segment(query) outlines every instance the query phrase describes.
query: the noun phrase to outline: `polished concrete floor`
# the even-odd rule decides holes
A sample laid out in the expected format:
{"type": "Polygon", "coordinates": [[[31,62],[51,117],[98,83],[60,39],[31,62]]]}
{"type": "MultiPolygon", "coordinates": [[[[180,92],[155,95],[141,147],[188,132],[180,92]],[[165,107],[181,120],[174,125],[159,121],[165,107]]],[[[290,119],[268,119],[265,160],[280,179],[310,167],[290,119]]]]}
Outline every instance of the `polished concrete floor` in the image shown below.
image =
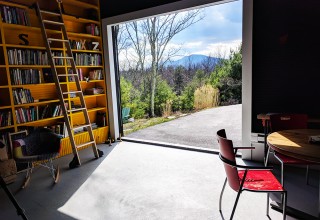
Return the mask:
{"type": "MultiPolygon", "coordinates": [[[[8,186],[20,204],[24,208],[29,219],[106,219],[110,220],[125,219],[147,220],[152,219],[176,220],[193,219],[197,220],[208,219],[229,219],[232,207],[236,194],[227,185],[223,200],[223,216],[218,212],[219,196],[225,176],[222,164],[217,155],[148,145],[125,142],[119,142],[110,147],[104,144],[98,147],[106,153],[103,158],[93,159],[92,151],[88,149],[81,151],[80,155],[83,161],[82,166],[72,170],[68,170],[68,164],[72,157],[66,156],[55,161],[55,163],[60,165],[61,174],[59,183],[53,184],[48,172],[42,168],[36,169],[32,176],[30,184],[26,189],[19,190],[24,174],[19,175],[17,181],[8,186]]],[[[286,183],[289,193],[289,205],[297,207],[316,216],[318,204],[318,174],[315,170],[311,172],[311,185],[307,186],[304,182],[304,169],[289,167],[286,176],[286,183]]],[[[245,192],[241,195],[234,219],[269,219],[266,215],[266,194],[245,192]]],[[[0,219],[21,219],[16,212],[3,190],[0,190],[0,219]]],[[[282,214],[270,208],[270,219],[282,219],[282,214]]],[[[277,200],[278,196],[272,196],[272,200],[277,200]]],[[[296,219],[289,216],[287,219],[296,219]]],[[[280,172],[275,170],[276,175],[280,172]]]]}

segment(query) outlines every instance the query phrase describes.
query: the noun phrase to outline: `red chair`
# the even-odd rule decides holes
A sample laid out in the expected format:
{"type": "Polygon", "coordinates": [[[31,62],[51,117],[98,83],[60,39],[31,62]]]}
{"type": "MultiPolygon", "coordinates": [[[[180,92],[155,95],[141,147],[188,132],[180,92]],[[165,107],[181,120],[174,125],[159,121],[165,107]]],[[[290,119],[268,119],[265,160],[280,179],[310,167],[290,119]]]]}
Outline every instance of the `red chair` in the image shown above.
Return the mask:
{"type": "Polygon", "coordinates": [[[241,193],[245,190],[255,192],[265,192],[268,194],[267,199],[267,216],[269,216],[269,192],[278,192],[282,194],[283,214],[283,219],[287,218],[286,217],[286,203],[287,193],[279,182],[272,173],[270,167],[269,167],[238,165],[235,159],[235,155],[238,149],[252,149],[252,147],[233,147],[233,143],[231,140],[227,139],[226,134],[224,129],[217,131],[217,137],[219,144],[220,149],[219,158],[223,161],[225,170],[227,176],[224,183],[220,196],[219,205],[219,210],[222,214],[221,204],[222,198],[226,183],[228,181],[230,187],[237,192],[237,196],[233,208],[230,219],[233,219],[234,213],[241,193]]]}
{"type": "MultiPolygon", "coordinates": [[[[280,113],[282,114],[271,114],[270,117],[270,126],[271,132],[275,132],[283,130],[300,129],[306,129],[307,127],[308,116],[305,114],[286,114],[280,113]]],[[[287,156],[277,152],[274,152],[274,155],[277,160],[281,163],[281,184],[284,185],[284,165],[286,164],[307,165],[306,180],[307,185],[308,183],[308,176],[309,168],[308,164],[312,164],[310,162],[303,160],[302,160],[287,156]]],[[[267,165],[270,152],[270,146],[268,146],[268,149],[266,157],[265,165],[267,165]]]]}

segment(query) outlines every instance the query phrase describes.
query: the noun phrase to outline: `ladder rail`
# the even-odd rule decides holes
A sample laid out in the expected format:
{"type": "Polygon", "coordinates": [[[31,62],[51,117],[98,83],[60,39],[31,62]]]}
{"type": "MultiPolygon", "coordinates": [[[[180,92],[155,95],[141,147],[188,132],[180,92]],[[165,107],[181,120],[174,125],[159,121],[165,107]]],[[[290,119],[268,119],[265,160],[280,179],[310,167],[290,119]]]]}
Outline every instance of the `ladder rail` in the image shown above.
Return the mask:
{"type": "MultiPolygon", "coordinates": [[[[92,145],[93,152],[95,156],[95,157],[99,157],[99,155],[94,137],[92,128],[89,116],[87,110],[84,110],[83,113],[85,119],[85,123],[90,126],[88,126],[88,132],[91,140],[95,142],[92,145]]],[[[77,69],[75,63],[74,58],[69,41],[65,44],[67,51],[68,56],[73,58],[73,59],[70,59],[70,63],[73,71],[73,74],[78,74],[77,69]]],[[[79,80],[79,76],[76,76],[75,82],[78,91],[82,91],[81,85],[79,80]]],[[[62,32],[64,39],[68,39],[67,31],[66,30],[65,26],[61,26],[62,32]]],[[[87,109],[85,101],[83,95],[82,95],[78,97],[80,97],[81,106],[84,108],[87,109]]],[[[63,3],[59,3],[59,9],[61,22],[64,23],[63,17],[62,15],[61,4],[63,3]]]]}
{"type": "Polygon", "coordinates": [[[83,93],[80,82],[71,48],[66,29],[64,23],[62,12],[63,7],[62,2],[58,0],[59,13],[56,13],[60,20],[60,22],[54,22],[60,25],[62,33],[62,39],[56,39],[48,38],[46,31],[45,23],[53,23],[47,20],[44,20],[41,13],[48,14],[47,12],[41,11],[38,2],[34,3],[39,20],[42,34],[45,44],[48,56],[48,60],[50,64],[59,99],[67,129],[74,156],[73,161],[69,164],[70,168],[73,162],[72,168],[76,166],[81,164],[79,156],[78,151],[79,146],[91,145],[93,150],[94,156],[97,158],[103,155],[103,151],[98,151],[93,133],[93,131],[85,102],[83,93]],[[60,85],[59,75],[58,75],[54,60],[54,59],[58,58],[62,58],[53,55],[51,49],[49,41],[57,41],[62,43],[67,50],[68,57],[64,57],[64,61],[66,66],[68,66],[67,60],[69,60],[73,74],[69,74],[67,73],[62,75],[68,76],[71,75],[74,77],[77,89],[77,92],[73,92],[68,89],[67,88],[67,92],[63,92],[60,85]],[[67,103],[63,95],[68,95],[72,93],[79,94],[78,98],[79,97],[81,105],[80,109],[83,113],[85,120],[85,127],[87,127],[87,132],[90,138],[89,142],[81,144],[77,146],[74,137],[74,130],[69,118],[70,117],[69,113],[73,114],[71,113],[78,110],[71,108],[70,102],[68,102],[68,110],[65,104],[67,103]]]}

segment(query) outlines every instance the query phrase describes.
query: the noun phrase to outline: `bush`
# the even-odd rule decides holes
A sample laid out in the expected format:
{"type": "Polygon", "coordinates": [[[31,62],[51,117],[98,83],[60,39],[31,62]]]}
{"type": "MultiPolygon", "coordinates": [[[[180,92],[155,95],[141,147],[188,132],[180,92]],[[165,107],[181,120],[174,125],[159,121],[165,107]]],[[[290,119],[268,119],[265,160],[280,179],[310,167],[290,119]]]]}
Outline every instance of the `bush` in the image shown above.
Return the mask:
{"type": "Polygon", "coordinates": [[[155,101],[155,113],[157,116],[161,116],[168,103],[168,101],[172,102],[176,97],[175,93],[173,92],[171,87],[168,85],[166,81],[162,80],[158,80],[158,82],[156,86],[155,101]]]}
{"type": "Polygon", "coordinates": [[[219,94],[219,93],[218,89],[213,88],[211,85],[204,85],[201,87],[196,89],[194,95],[194,106],[196,110],[204,109],[207,108],[214,107],[218,106],[219,94]]]}

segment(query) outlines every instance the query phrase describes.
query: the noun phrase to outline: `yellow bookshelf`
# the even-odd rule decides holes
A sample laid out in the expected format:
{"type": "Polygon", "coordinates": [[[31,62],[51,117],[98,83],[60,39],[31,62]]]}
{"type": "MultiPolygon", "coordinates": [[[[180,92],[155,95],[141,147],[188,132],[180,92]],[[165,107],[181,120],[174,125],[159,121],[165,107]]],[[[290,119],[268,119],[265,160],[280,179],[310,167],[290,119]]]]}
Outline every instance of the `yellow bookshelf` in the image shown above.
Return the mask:
{"type": "MultiPolygon", "coordinates": [[[[13,0],[9,2],[5,1],[0,1],[0,7],[7,6],[24,10],[29,21],[29,25],[19,24],[13,24],[3,17],[0,21],[0,114],[10,114],[10,124],[1,124],[0,130],[0,134],[4,134],[10,132],[16,132],[25,128],[50,126],[63,123],[63,116],[57,115],[50,117],[50,114],[44,118],[36,117],[31,121],[21,121],[21,110],[37,110],[39,115],[46,106],[54,108],[59,102],[54,83],[48,80],[47,76],[50,65],[46,63],[43,57],[46,52],[45,44],[42,37],[38,19],[34,9],[30,6],[36,1],[13,0]],[[17,96],[16,91],[22,90],[20,89],[29,91],[35,102],[19,104],[16,103],[17,96]],[[32,78],[34,82],[30,83],[27,78],[28,71],[32,72],[32,78]],[[32,57],[36,57],[35,62],[31,62],[32,57]]],[[[64,12],[63,17],[68,34],[69,39],[76,42],[75,46],[81,46],[80,48],[72,47],[73,53],[99,60],[96,63],[88,65],[84,62],[80,63],[76,61],[77,67],[82,74],[83,78],[80,82],[83,90],[95,88],[103,88],[104,94],[85,94],[85,99],[91,123],[97,123],[99,126],[94,132],[97,143],[104,143],[108,137],[108,115],[104,65],[102,47],[101,25],[99,11],[99,0],[63,0],[64,12]],[[90,77],[93,71],[101,72],[99,79],[90,77]],[[102,114],[105,114],[104,121],[98,116],[102,114]],[[96,48],[93,50],[93,43],[96,48]]],[[[71,123],[75,126],[81,125],[84,121],[82,112],[72,112],[69,114],[71,123]]],[[[57,5],[54,1],[40,0],[39,2],[41,9],[49,11],[56,12],[57,5]]],[[[72,150],[68,136],[62,140],[63,147],[61,156],[72,153],[72,150]]],[[[61,65],[56,65],[58,74],[67,74],[71,66],[63,61],[61,65]]],[[[71,88],[75,87],[75,83],[69,77],[65,77],[64,82],[61,82],[62,89],[71,88]]],[[[75,139],[77,143],[87,142],[89,138],[87,133],[83,132],[75,135],[75,139]]],[[[59,45],[53,42],[51,46],[54,51],[62,55],[66,55],[66,48],[59,45]]],[[[49,38],[56,38],[62,35],[60,30],[49,29],[47,33],[49,38]]],[[[71,106],[79,104],[79,100],[66,94],[65,99],[71,106]]],[[[2,16],[5,16],[2,9],[2,16]]]]}

